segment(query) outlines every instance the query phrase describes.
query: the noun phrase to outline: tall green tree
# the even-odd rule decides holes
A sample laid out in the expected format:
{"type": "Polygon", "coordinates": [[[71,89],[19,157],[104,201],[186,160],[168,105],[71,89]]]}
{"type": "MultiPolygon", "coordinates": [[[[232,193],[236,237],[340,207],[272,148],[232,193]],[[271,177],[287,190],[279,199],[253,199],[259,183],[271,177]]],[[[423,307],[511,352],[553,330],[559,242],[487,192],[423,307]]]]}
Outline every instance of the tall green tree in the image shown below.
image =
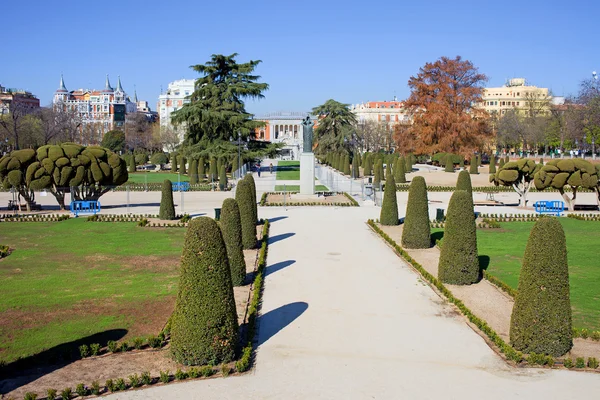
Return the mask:
{"type": "Polygon", "coordinates": [[[260,76],[254,74],[254,69],[262,62],[258,60],[251,60],[245,63],[236,62],[237,52],[230,55],[212,54],[210,61],[190,67],[202,76],[195,81],[195,90],[189,97],[189,102],[172,114],[172,120],[174,124],[186,124],[187,133],[184,142],[189,145],[217,140],[229,140],[232,132],[241,132],[243,139],[254,134],[255,129],[265,125],[262,121],[253,120],[252,115],[246,111],[244,100],[249,99],[254,100],[264,98],[263,92],[268,89],[268,84],[258,82],[260,76]]]}
{"type": "Polygon", "coordinates": [[[349,104],[344,104],[329,98],[323,105],[312,108],[312,113],[320,118],[318,126],[315,130],[315,140],[318,144],[317,151],[320,155],[330,151],[337,151],[344,148],[348,151],[348,146],[352,146],[352,131],[351,127],[357,123],[355,114],[349,108],[349,104]]]}
{"type": "Polygon", "coordinates": [[[111,130],[104,135],[102,139],[101,146],[109,149],[114,152],[123,151],[125,146],[125,140],[126,140],[124,131],[118,130],[111,130]]]}

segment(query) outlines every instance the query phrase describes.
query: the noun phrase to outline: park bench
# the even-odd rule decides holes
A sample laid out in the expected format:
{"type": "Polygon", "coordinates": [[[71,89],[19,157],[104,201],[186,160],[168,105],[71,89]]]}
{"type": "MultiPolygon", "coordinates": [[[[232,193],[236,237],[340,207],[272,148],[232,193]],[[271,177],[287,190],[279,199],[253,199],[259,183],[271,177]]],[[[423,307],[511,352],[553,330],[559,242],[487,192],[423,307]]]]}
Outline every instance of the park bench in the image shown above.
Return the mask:
{"type": "Polygon", "coordinates": [[[317,192],[318,196],[322,196],[321,195],[324,197],[327,197],[335,195],[334,194],[334,192],[328,191],[323,191],[321,192],[317,192]]]}
{"type": "Polygon", "coordinates": [[[564,201],[538,201],[534,203],[534,210],[539,214],[550,214],[552,215],[561,216],[564,210],[564,201]]]}
{"type": "Polygon", "coordinates": [[[175,191],[187,191],[190,189],[190,185],[189,182],[173,182],[172,185],[172,190],[175,191]]]}
{"type": "Polygon", "coordinates": [[[70,210],[77,218],[79,214],[96,214],[100,212],[101,208],[99,201],[72,201],[70,205],[70,210]]]}

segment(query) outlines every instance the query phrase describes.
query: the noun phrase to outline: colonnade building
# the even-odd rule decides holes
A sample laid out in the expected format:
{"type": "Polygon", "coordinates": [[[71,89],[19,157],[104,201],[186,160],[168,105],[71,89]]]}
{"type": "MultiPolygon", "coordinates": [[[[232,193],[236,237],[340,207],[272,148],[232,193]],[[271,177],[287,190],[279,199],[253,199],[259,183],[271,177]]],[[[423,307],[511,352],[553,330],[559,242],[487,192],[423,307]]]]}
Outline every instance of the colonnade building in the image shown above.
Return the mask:
{"type": "Polygon", "coordinates": [[[272,112],[254,118],[255,120],[264,121],[266,126],[256,129],[256,140],[267,141],[274,143],[283,143],[284,147],[280,152],[282,159],[293,160],[299,160],[303,145],[303,130],[302,121],[309,115],[316,125],[317,118],[306,112],[272,112]]]}

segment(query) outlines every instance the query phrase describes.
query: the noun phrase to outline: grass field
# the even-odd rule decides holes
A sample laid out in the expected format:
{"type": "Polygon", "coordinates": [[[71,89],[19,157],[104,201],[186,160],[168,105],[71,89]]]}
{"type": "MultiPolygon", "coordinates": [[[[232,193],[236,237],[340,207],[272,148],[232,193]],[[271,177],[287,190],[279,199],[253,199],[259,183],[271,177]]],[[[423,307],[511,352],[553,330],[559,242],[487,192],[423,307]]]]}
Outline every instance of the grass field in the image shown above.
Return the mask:
{"type": "Polygon", "coordinates": [[[158,333],[168,318],[175,299],[180,258],[185,229],[152,229],[137,227],[135,223],[95,223],[79,218],[62,222],[42,223],[5,223],[0,236],[0,242],[15,250],[0,263],[0,360],[8,363],[19,357],[26,357],[60,344],[112,329],[126,329],[129,337],[158,333]]]}
{"type": "MultiPolygon", "coordinates": [[[[593,221],[582,221],[566,218],[559,218],[566,234],[569,269],[571,302],[573,311],[573,326],[581,328],[600,330],[600,259],[594,255],[600,246],[600,223],[593,221]]],[[[522,260],[530,231],[534,224],[533,222],[510,222],[501,224],[502,229],[478,229],[477,234],[479,255],[489,257],[489,265],[486,271],[497,277],[510,286],[517,290],[522,260]]],[[[433,233],[441,229],[433,229],[433,233]]]]}
{"type": "Polygon", "coordinates": [[[276,170],[276,180],[300,180],[300,165],[299,161],[279,161],[276,170]]]}
{"type": "MultiPolygon", "coordinates": [[[[278,192],[283,192],[284,190],[288,192],[299,192],[300,190],[300,185],[284,185],[276,185],[275,187],[275,191],[278,192]]],[[[329,188],[323,185],[316,185],[315,188],[316,191],[329,191],[329,188]]]]}
{"type": "Polygon", "coordinates": [[[128,182],[133,183],[162,183],[165,179],[169,179],[173,182],[178,182],[178,176],[181,182],[185,182],[189,181],[189,177],[186,175],[178,175],[177,173],[163,172],[138,172],[134,173],[129,173],[128,182]]]}

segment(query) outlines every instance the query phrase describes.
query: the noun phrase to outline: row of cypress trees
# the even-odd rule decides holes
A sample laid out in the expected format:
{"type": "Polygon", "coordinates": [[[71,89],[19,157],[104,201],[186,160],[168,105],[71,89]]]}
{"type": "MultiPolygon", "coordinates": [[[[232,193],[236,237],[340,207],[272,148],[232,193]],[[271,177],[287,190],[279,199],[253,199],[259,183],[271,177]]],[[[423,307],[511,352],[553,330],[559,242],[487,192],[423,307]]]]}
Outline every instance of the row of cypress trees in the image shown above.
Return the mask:
{"type": "Polygon", "coordinates": [[[378,185],[387,176],[383,170],[384,163],[391,167],[393,166],[392,170],[395,175],[395,179],[397,183],[406,183],[405,175],[407,171],[412,171],[412,167],[416,159],[414,155],[400,156],[396,153],[390,155],[386,155],[379,153],[371,153],[365,152],[362,157],[357,154],[352,157],[347,153],[329,153],[322,161],[344,174],[357,178],[361,177],[360,167],[362,167],[364,176],[373,176],[374,183],[378,185]],[[399,167],[402,162],[402,168],[399,167]]]}
{"type": "MultiPolygon", "coordinates": [[[[569,351],[572,346],[572,326],[566,242],[564,231],[558,219],[553,217],[545,217],[539,219],[531,230],[524,256],[515,303],[512,312],[510,330],[510,340],[515,349],[527,353],[547,354],[558,357],[569,351]]],[[[478,282],[481,278],[477,243],[476,224],[472,193],[472,185],[469,173],[464,170],[459,173],[456,191],[452,194],[448,208],[438,267],[438,278],[444,283],[466,285],[478,282]]],[[[429,248],[431,244],[426,185],[423,177],[415,177],[411,183],[402,236],[402,247],[412,249],[429,248]]],[[[396,192],[388,189],[393,183],[393,177],[387,181],[380,221],[384,225],[399,225],[396,192]]]]}
{"type": "Polygon", "coordinates": [[[239,329],[233,287],[242,285],[245,279],[246,271],[243,248],[256,248],[257,203],[255,183],[252,175],[248,175],[238,183],[235,199],[230,198],[223,201],[220,222],[207,217],[201,217],[191,220],[186,233],[182,257],[180,281],[176,307],[171,319],[171,351],[174,358],[183,365],[192,365],[217,364],[233,360],[237,349],[239,329]]]}

